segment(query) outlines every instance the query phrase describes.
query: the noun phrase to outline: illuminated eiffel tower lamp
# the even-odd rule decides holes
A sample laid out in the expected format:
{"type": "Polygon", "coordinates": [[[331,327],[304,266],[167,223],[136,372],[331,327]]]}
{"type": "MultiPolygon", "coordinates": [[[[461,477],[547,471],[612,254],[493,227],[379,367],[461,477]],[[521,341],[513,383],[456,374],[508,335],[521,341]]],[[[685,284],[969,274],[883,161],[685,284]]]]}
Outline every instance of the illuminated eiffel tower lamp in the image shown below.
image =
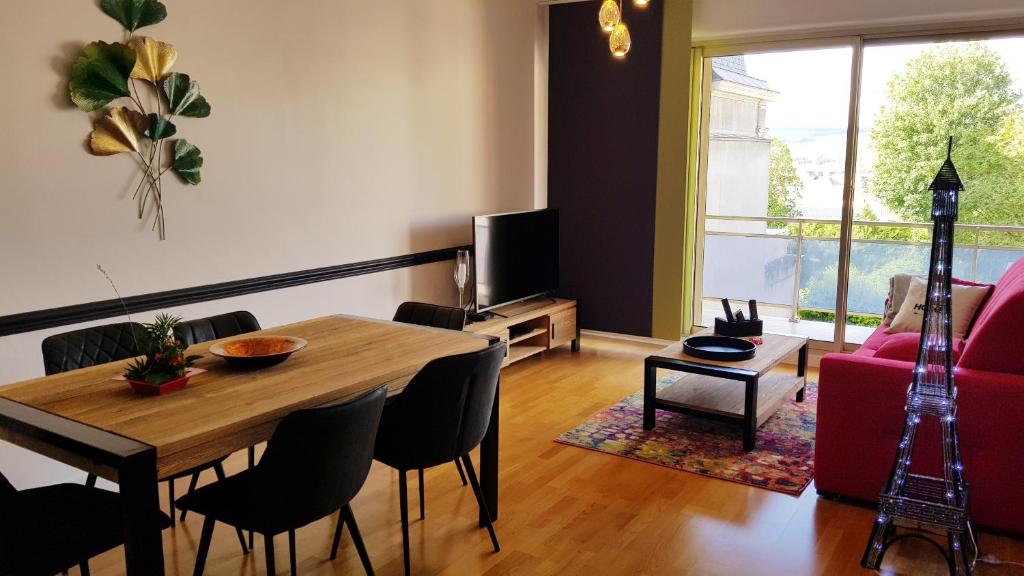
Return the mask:
{"type": "Polygon", "coordinates": [[[945,555],[951,576],[970,575],[977,556],[977,548],[968,513],[968,493],[957,435],[956,414],[957,389],[954,382],[952,355],[952,326],[951,321],[954,226],[958,213],[958,196],[964,189],[951,158],[953,141],[950,137],[948,157],[929,188],[933,193],[932,218],[934,222],[926,307],[924,315],[921,340],[906,407],[906,419],[891,473],[880,497],[879,513],[861,563],[864,568],[879,569],[885,553],[892,544],[902,539],[921,538],[937,546],[945,555]],[[924,418],[937,418],[941,428],[943,467],[941,478],[911,473],[911,461],[917,429],[924,418]],[[928,537],[926,533],[945,536],[946,547],[928,537]]]}

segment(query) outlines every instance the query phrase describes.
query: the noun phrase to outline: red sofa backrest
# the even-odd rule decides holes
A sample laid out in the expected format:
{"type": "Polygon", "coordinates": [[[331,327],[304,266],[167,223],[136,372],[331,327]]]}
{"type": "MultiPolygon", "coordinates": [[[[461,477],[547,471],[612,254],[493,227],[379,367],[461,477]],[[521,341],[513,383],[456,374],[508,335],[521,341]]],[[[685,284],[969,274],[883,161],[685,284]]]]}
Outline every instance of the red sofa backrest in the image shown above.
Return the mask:
{"type": "Polygon", "coordinates": [[[1024,257],[1011,265],[997,284],[994,291],[975,321],[960,358],[959,367],[1017,374],[1024,374],[1024,257]]]}

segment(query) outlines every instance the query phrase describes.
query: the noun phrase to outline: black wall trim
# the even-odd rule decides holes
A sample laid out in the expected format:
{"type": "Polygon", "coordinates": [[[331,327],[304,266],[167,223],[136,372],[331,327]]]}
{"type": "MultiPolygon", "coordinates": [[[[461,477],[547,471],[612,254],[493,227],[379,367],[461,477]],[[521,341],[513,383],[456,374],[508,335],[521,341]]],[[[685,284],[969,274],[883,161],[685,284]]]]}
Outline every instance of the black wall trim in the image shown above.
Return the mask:
{"type": "Polygon", "coordinates": [[[220,283],[128,297],[124,299],[124,308],[119,300],[114,299],[3,316],[0,316],[0,336],[6,336],[124,315],[126,307],[130,314],[275,290],[427,264],[454,259],[459,249],[471,249],[470,245],[450,248],[380,259],[220,283]]]}

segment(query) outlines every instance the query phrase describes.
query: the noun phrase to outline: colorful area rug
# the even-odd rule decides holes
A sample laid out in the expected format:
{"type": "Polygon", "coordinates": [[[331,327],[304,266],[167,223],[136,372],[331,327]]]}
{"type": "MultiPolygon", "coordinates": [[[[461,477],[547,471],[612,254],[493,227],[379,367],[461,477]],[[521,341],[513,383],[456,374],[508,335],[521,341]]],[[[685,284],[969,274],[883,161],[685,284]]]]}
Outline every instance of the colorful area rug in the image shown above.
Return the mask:
{"type": "MultiPolygon", "coordinates": [[[[649,432],[642,429],[643,393],[638,392],[593,417],[555,440],[560,443],[625,457],[662,466],[753,486],[796,496],[800,495],[813,478],[817,391],[816,383],[808,382],[804,404],[789,400],[757,431],[757,449],[748,453],[741,449],[741,428],[737,425],[659,410],[655,428],[649,432]]],[[[659,383],[659,388],[672,384],[680,376],[668,374],[659,383]]]]}

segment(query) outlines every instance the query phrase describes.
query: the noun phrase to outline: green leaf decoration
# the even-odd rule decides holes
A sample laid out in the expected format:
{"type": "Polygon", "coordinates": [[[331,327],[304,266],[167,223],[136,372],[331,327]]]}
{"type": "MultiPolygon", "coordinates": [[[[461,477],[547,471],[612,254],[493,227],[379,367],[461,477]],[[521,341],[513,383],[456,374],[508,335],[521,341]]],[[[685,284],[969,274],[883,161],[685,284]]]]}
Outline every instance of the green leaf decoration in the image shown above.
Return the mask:
{"type": "Polygon", "coordinates": [[[166,98],[172,115],[196,118],[204,118],[210,115],[211,109],[210,105],[200,93],[200,88],[198,84],[190,79],[189,75],[181,73],[171,73],[164,80],[162,84],[163,92],[166,98]]]}
{"type": "Polygon", "coordinates": [[[148,128],[145,135],[155,142],[176,135],[176,126],[168,119],[154,113],[148,115],[148,128]]]}
{"type": "Polygon", "coordinates": [[[108,15],[119,22],[129,33],[133,33],[140,28],[158,23],[164,20],[167,16],[166,7],[160,2],[156,0],[101,0],[101,9],[108,15]]]}
{"type": "Polygon", "coordinates": [[[183,139],[175,142],[174,157],[171,168],[184,180],[188,183],[194,185],[198,185],[201,181],[200,169],[202,168],[204,161],[200,149],[183,139]]]}
{"type": "Polygon", "coordinates": [[[128,79],[135,65],[136,57],[134,50],[128,46],[118,43],[109,44],[101,41],[88,44],[72,69],[69,90],[71,100],[82,110],[91,112],[102,108],[115,99],[129,96],[128,79]]]}

